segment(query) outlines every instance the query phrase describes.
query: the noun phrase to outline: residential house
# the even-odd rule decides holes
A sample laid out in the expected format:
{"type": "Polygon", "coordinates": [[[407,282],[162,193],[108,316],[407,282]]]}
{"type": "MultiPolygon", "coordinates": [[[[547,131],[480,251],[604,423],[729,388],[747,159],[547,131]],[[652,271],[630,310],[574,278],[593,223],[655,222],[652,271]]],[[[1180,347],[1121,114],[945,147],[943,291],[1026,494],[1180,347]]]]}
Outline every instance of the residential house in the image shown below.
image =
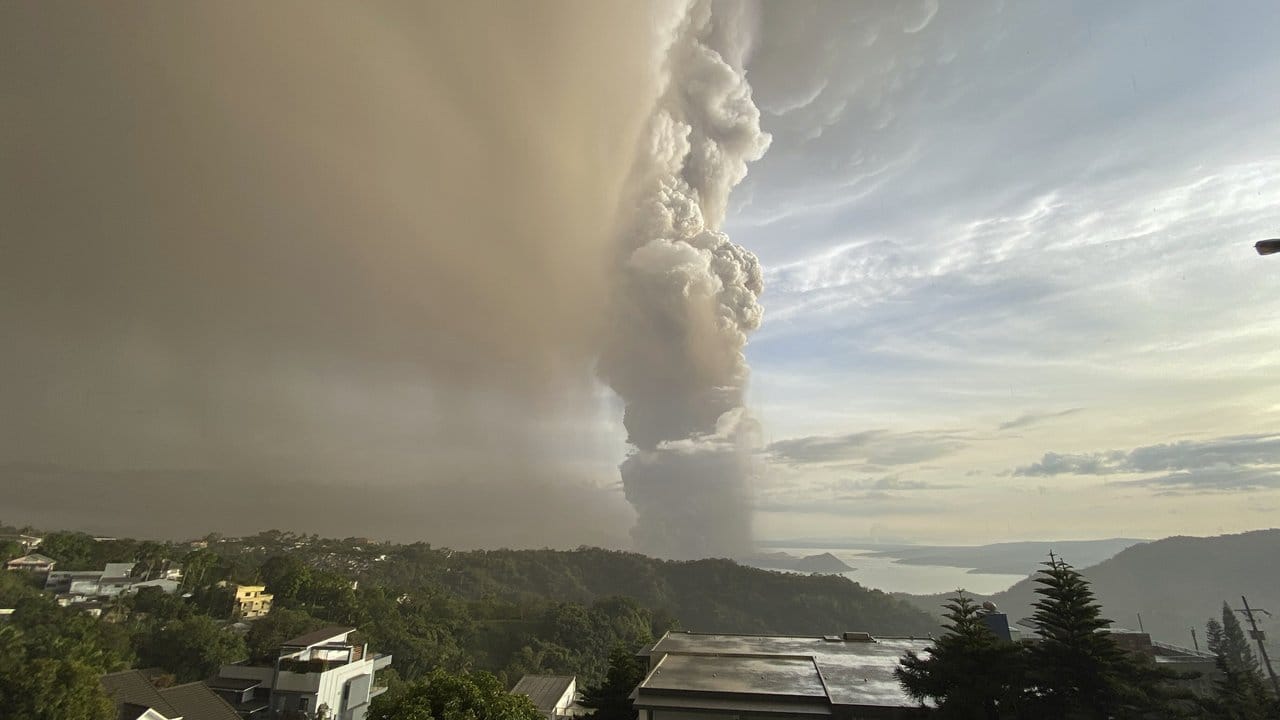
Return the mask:
{"type": "Polygon", "coordinates": [[[331,627],[297,637],[283,643],[274,659],[264,662],[251,661],[222,666],[217,678],[209,681],[208,685],[241,711],[241,717],[256,720],[271,714],[297,713],[309,718],[323,716],[331,720],[364,720],[371,700],[387,688],[375,685],[375,672],[391,665],[391,655],[370,653],[367,644],[353,640],[351,636],[355,629],[348,627],[331,627]]]}
{"type": "Polygon", "coordinates": [[[116,704],[119,720],[240,720],[240,717],[232,707],[203,683],[196,682],[165,688],[156,688],[142,671],[128,670],[106,675],[101,680],[104,689],[116,704]]]}
{"type": "Polygon", "coordinates": [[[77,602],[100,597],[113,598],[127,591],[139,581],[131,575],[136,563],[107,563],[103,570],[85,571],[51,571],[46,579],[45,590],[57,594],[65,596],[68,602],[77,602]]]}
{"type": "Polygon", "coordinates": [[[1148,658],[1158,667],[1173,671],[1178,675],[1171,683],[1202,697],[1212,696],[1215,692],[1217,681],[1223,679],[1223,673],[1217,666],[1214,654],[1167,643],[1153,641],[1149,633],[1114,627],[1105,630],[1122,650],[1148,658]]]}
{"type": "Polygon", "coordinates": [[[236,585],[234,587],[234,608],[241,618],[251,620],[266,616],[271,610],[274,595],[267,593],[265,585],[236,585]]]}
{"type": "Polygon", "coordinates": [[[909,651],[924,651],[933,643],[929,638],[876,637],[860,632],[818,637],[709,634],[670,631],[648,649],[649,672],[631,696],[642,720],[671,720],[693,718],[708,720],[766,717],[860,719],[893,719],[925,717],[932,711],[905,695],[894,674],[901,657],[909,651]]]}
{"type": "Polygon", "coordinates": [[[5,534],[0,534],[0,542],[12,541],[21,545],[24,552],[33,552],[42,543],[43,537],[29,535],[21,533],[7,533],[5,534]]]}
{"type": "Polygon", "coordinates": [[[577,693],[576,676],[537,675],[525,674],[511,691],[512,694],[526,695],[530,699],[541,714],[549,720],[559,720],[587,714],[591,711],[577,704],[578,697],[577,693]]]}
{"type": "Polygon", "coordinates": [[[13,571],[21,571],[41,573],[47,573],[51,572],[56,564],[55,560],[38,553],[33,553],[12,559],[6,562],[6,569],[13,571]]]}

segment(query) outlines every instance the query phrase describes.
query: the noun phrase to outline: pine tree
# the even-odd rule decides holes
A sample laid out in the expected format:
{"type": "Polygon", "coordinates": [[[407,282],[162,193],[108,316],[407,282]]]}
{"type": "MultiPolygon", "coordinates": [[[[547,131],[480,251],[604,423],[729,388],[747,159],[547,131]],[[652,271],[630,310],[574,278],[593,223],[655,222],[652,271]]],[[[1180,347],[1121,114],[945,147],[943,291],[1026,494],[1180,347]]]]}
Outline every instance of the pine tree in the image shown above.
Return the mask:
{"type": "Polygon", "coordinates": [[[1012,717],[1023,689],[1022,676],[1022,647],[995,636],[982,621],[979,608],[962,590],[946,604],[946,632],[923,657],[911,651],[901,661],[894,673],[907,694],[918,701],[931,700],[937,705],[940,717],[982,720],[997,720],[1002,717],[1012,717]]]}
{"type": "Polygon", "coordinates": [[[1222,677],[1216,682],[1214,695],[1209,704],[1213,717],[1229,720],[1267,720],[1277,717],[1277,708],[1262,682],[1259,667],[1237,618],[1228,603],[1224,602],[1222,612],[1222,623],[1212,618],[1207,624],[1210,651],[1216,655],[1216,664],[1222,677]]]}
{"type": "Polygon", "coordinates": [[[1224,642],[1224,630],[1221,622],[1214,618],[1210,618],[1206,624],[1206,634],[1208,650],[1215,655],[1221,655],[1224,642]]]}
{"type": "Polygon", "coordinates": [[[609,657],[608,669],[604,680],[599,686],[591,686],[585,689],[582,705],[595,710],[589,717],[599,720],[635,720],[638,714],[632,705],[629,695],[636,686],[644,680],[648,668],[645,662],[636,656],[635,652],[619,644],[612,650],[609,657]]]}
{"type": "Polygon", "coordinates": [[[1088,582],[1074,568],[1051,553],[1035,582],[1040,583],[1033,621],[1041,640],[1031,648],[1029,673],[1030,685],[1028,703],[1034,710],[1028,717],[1053,719],[1170,717],[1175,714],[1161,685],[1165,677],[1149,663],[1143,663],[1124,653],[1106,631],[1111,622],[1104,618],[1088,582]]]}
{"type": "Polygon", "coordinates": [[[1235,613],[1230,607],[1228,603],[1224,601],[1222,609],[1222,619],[1223,639],[1221,645],[1222,654],[1225,658],[1228,665],[1233,671],[1246,675],[1260,677],[1260,666],[1251,648],[1240,623],[1235,613]]]}

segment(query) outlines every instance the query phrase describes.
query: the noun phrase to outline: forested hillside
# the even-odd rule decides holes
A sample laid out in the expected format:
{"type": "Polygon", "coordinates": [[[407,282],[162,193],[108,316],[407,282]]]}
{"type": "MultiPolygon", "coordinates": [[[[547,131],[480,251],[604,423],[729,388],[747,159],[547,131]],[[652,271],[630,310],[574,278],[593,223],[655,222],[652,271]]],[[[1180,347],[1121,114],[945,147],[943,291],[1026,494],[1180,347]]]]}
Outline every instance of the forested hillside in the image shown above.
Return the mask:
{"type": "MultiPolygon", "coordinates": [[[[354,625],[377,650],[395,655],[394,671],[404,678],[419,678],[434,668],[491,670],[510,682],[527,672],[576,674],[585,682],[599,681],[614,646],[635,648],[671,627],[720,632],[829,634],[856,629],[881,634],[929,634],[938,628],[931,616],[903,601],[836,576],[777,573],[741,566],[729,560],[661,561],[636,554],[590,548],[571,551],[517,550],[458,552],[422,544],[396,545],[355,538],[336,540],[271,531],[247,538],[210,537],[194,545],[118,540],[97,541],[81,533],[49,533],[41,548],[70,567],[99,567],[106,562],[139,561],[139,573],[170,560],[184,564],[184,598],[148,592],[124,600],[113,617],[130,641],[120,649],[120,663],[158,666],[182,680],[200,679],[238,651],[250,656],[268,656],[281,640],[328,624],[354,625]],[[230,619],[230,604],[220,580],[264,583],[275,598],[275,608],[243,637],[223,637],[216,624],[230,619]]],[[[30,588],[22,591],[27,607],[16,620],[45,626],[76,612],[47,610],[51,601],[30,588]]]]}
{"type": "MultiPolygon", "coordinates": [[[[1090,580],[1107,617],[1118,626],[1137,629],[1140,612],[1143,628],[1157,640],[1191,646],[1190,628],[1195,627],[1202,637],[1206,620],[1219,614],[1224,599],[1239,608],[1241,595],[1248,595],[1251,605],[1278,611],[1280,600],[1280,530],[1274,529],[1211,537],[1174,537],[1133,546],[1100,563],[1080,570],[1090,580]]],[[[1015,619],[1030,616],[1036,586],[1030,577],[989,598],[1015,619]]],[[[917,596],[910,599],[923,609],[939,612],[943,596],[917,596]]],[[[1270,637],[1280,637],[1280,621],[1271,621],[1270,637]]],[[[1071,555],[1063,553],[1064,559],[1072,563],[1071,555]]]]}

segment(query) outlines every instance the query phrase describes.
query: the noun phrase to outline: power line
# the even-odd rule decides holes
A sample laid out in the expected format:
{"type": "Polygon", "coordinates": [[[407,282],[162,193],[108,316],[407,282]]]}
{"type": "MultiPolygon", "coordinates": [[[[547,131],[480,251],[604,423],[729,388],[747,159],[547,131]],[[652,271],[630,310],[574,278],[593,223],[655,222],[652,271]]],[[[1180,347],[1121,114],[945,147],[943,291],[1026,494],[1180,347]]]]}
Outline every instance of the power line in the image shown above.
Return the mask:
{"type": "Polygon", "coordinates": [[[1273,668],[1264,643],[1265,639],[1265,633],[1259,629],[1255,617],[1255,613],[1260,613],[1271,616],[1267,610],[1260,608],[1250,608],[1246,597],[1242,595],[1241,597],[1244,608],[1234,610],[1248,617],[1252,630],[1251,635],[1256,642],[1276,694],[1280,697],[1280,682],[1273,668]]]}

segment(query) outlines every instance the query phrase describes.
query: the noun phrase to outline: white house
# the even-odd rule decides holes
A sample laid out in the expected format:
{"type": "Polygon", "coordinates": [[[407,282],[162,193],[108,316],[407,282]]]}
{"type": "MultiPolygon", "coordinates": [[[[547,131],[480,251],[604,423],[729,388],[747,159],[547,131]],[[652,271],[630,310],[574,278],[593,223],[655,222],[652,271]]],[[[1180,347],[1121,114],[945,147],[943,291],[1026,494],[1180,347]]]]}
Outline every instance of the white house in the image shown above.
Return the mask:
{"type": "Polygon", "coordinates": [[[137,582],[131,575],[135,563],[107,563],[102,571],[54,571],[49,573],[45,585],[46,591],[70,596],[72,602],[99,597],[114,597],[128,590],[137,582]]]}
{"type": "Polygon", "coordinates": [[[393,660],[390,655],[369,653],[367,644],[353,642],[349,637],[356,629],[347,627],[330,627],[294,638],[283,643],[274,662],[259,664],[242,663],[222,666],[217,678],[208,685],[237,707],[254,698],[265,698],[270,711],[276,713],[299,712],[315,718],[322,709],[330,720],[364,720],[371,700],[387,688],[374,685],[375,672],[389,666],[393,660]]]}
{"type": "Polygon", "coordinates": [[[542,715],[550,720],[559,720],[586,714],[591,711],[582,708],[576,704],[577,696],[576,676],[533,675],[529,674],[523,676],[510,693],[528,696],[542,715]]]}

